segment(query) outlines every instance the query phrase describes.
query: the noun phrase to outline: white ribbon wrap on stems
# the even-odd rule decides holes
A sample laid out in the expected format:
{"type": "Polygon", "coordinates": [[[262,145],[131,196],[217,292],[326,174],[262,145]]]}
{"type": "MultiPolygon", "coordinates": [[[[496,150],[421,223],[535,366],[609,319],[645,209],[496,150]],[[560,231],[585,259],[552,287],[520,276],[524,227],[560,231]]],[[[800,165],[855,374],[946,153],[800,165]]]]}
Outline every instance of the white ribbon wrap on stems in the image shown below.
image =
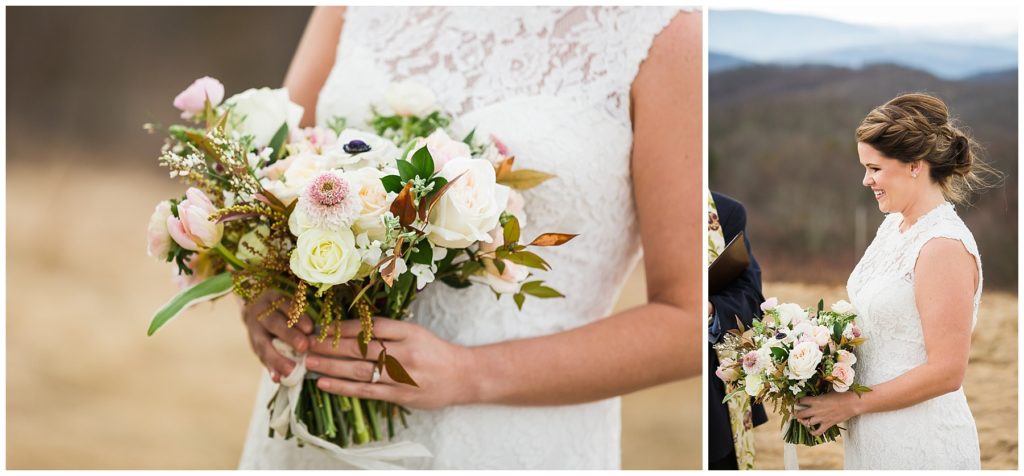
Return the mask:
{"type": "Polygon", "coordinates": [[[395,462],[406,458],[423,457],[432,457],[430,451],[421,444],[412,442],[399,442],[347,449],[311,434],[306,426],[295,415],[295,410],[306,374],[305,360],[306,354],[297,354],[290,345],[278,339],[274,339],[271,344],[283,355],[297,364],[290,376],[282,377],[271,412],[270,426],[277,434],[286,435],[289,428],[294,436],[299,438],[304,442],[323,449],[340,461],[360,469],[377,470],[406,469],[395,462]]]}
{"type": "MultiPolygon", "coordinates": [[[[789,443],[785,443],[785,437],[795,417],[791,416],[784,425],[782,431],[782,436],[784,440],[784,449],[783,453],[785,470],[800,470],[797,452],[797,445],[789,443]]],[[[807,408],[806,406],[797,404],[791,413],[792,416],[798,410],[803,410],[807,408]]]]}

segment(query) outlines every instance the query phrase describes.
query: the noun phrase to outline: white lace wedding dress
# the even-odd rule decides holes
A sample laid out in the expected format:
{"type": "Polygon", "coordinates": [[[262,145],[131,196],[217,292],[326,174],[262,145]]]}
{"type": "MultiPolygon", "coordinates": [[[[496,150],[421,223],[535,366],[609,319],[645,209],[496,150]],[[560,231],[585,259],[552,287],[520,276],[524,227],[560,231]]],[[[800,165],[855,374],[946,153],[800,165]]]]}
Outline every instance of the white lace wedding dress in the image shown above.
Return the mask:
{"type": "MultiPolygon", "coordinates": [[[[927,360],[920,316],[916,306],[914,290],[914,269],[920,249],[932,238],[948,238],[960,241],[977,262],[979,277],[972,319],[972,330],[976,321],[982,288],[980,255],[973,236],[950,204],[946,203],[928,212],[902,234],[899,230],[903,217],[897,213],[889,214],[880,227],[874,240],[849,278],[848,293],[859,314],[858,322],[867,341],[857,350],[856,381],[869,387],[891,380],[922,364],[927,360]]],[[[974,420],[962,388],[910,407],[894,411],[864,414],[849,420],[845,446],[845,469],[979,469],[980,463],[978,436],[974,420]]]]}
{"type": "MultiPolygon", "coordinates": [[[[317,121],[322,124],[333,115],[344,115],[357,125],[368,116],[371,104],[380,103],[388,82],[411,79],[435,90],[442,106],[457,118],[457,133],[494,134],[516,155],[516,165],[556,173],[559,177],[525,193],[528,220],[522,235],[529,237],[548,230],[581,234],[570,245],[544,250],[553,270],[541,277],[568,296],[564,299],[528,300],[520,313],[509,296],[500,301],[483,285],[457,291],[437,282],[414,302],[414,320],[450,342],[471,346],[554,333],[581,326],[608,315],[628,273],[637,261],[640,251],[630,176],[631,127],[629,90],[655,36],[678,14],[678,8],[376,8],[348,7],[334,67],[318,98],[317,121]]],[[[433,458],[403,461],[409,468],[618,468],[620,464],[620,400],[615,398],[586,404],[546,407],[471,405],[415,412],[397,438],[427,445],[433,458]]],[[[275,388],[264,375],[240,466],[244,468],[336,468],[339,464],[314,447],[297,448],[295,442],[268,438],[266,404],[275,388]]]]}

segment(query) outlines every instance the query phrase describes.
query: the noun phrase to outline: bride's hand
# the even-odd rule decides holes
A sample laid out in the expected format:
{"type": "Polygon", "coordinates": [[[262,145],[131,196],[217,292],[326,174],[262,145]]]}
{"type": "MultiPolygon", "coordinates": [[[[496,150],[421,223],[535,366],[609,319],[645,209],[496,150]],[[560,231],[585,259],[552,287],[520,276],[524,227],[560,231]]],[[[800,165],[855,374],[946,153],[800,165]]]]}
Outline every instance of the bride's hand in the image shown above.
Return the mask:
{"type": "Polygon", "coordinates": [[[366,358],[362,357],[356,337],[360,331],[360,323],[356,319],[341,322],[341,338],[336,348],[333,344],[333,333],[320,343],[317,336],[309,336],[310,352],[305,363],[308,369],[324,376],[318,379],[318,387],[327,392],[347,396],[390,401],[410,408],[423,409],[437,408],[472,401],[475,392],[472,386],[473,376],[468,370],[472,363],[471,349],[446,342],[422,327],[415,324],[383,318],[374,318],[374,334],[377,339],[382,339],[389,355],[396,358],[419,387],[395,382],[384,373],[377,383],[372,383],[374,364],[383,347],[375,340],[370,342],[366,358]]]}
{"type": "Polygon", "coordinates": [[[819,436],[833,426],[837,425],[859,414],[858,409],[859,398],[853,391],[840,393],[836,392],[830,392],[820,396],[801,398],[797,403],[809,408],[797,411],[795,415],[799,422],[812,429],[812,435],[819,436]]]}
{"type": "Polygon", "coordinates": [[[300,353],[308,349],[307,335],[313,330],[313,322],[305,313],[294,327],[288,328],[286,312],[291,304],[290,300],[280,301],[284,296],[276,291],[268,290],[251,303],[243,306],[243,320],[246,326],[251,347],[262,363],[271,373],[271,377],[274,382],[279,382],[282,375],[289,376],[296,364],[279,353],[272,345],[272,341],[275,337],[289,344],[300,353]],[[277,309],[264,317],[259,319],[276,301],[280,303],[277,309]]]}

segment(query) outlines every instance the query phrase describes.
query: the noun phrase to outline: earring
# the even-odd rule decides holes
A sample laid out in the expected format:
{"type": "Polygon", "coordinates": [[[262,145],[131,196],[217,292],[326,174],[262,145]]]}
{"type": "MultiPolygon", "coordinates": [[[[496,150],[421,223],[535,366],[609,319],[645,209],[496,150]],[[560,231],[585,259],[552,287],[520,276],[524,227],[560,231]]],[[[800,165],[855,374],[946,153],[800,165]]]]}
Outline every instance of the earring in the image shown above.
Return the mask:
{"type": "Polygon", "coordinates": [[[917,178],[918,174],[917,172],[912,172],[911,174],[912,178],[917,178]]]}

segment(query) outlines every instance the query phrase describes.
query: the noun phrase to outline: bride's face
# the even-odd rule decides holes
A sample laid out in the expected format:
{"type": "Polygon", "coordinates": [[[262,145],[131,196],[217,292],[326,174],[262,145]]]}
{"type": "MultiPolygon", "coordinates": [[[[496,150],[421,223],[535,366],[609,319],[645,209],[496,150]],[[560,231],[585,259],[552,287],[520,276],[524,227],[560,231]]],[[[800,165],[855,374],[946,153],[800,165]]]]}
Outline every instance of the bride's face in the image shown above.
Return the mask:
{"type": "MultiPolygon", "coordinates": [[[[871,146],[861,142],[858,146],[858,153],[860,162],[865,168],[865,173],[862,184],[871,189],[882,213],[900,212],[909,204],[916,190],[917,181],[921,180],[922,173],[917,171],[919,178],[915,180],[911,173],[915,173],[914,165],[902,162],[885,156],[871,146]]],[[[927,174],[922,177],[927,181],[927,174]]]]}

